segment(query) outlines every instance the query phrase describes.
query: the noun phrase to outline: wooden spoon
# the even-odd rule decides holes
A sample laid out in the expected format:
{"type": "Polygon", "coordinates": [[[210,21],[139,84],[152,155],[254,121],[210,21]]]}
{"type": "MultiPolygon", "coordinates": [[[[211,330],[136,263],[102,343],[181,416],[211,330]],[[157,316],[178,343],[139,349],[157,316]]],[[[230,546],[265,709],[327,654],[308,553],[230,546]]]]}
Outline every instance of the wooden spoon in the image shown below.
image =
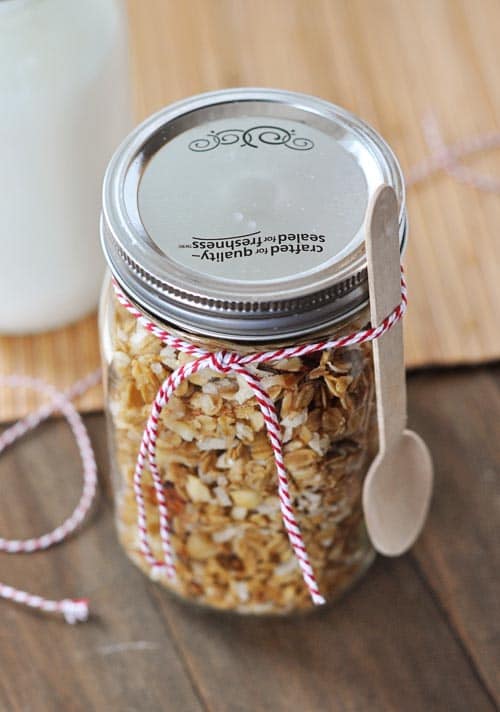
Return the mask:
{"type": "MultiPolygon", "coordinates": [[[[400,320],[385,334],[373,342],[373,350],[379,442],[379,451],[370,467],[363,486],[363,507],[368,533],[375,549],[386,556],[398,556],[411,547],[422,529],[429,507],[432,489],[433,473],[431,456],[423,440],[414,432],[406,429],[406,392],[402,330],[402,324],[400,320]]],[[[393,188],[382,185],[375,194],[369,207],[366,223],[366,250],[367,254],[371,321],[373,325],[379,324],[400,303],[400,256],[397,200],[393,188]]]]}

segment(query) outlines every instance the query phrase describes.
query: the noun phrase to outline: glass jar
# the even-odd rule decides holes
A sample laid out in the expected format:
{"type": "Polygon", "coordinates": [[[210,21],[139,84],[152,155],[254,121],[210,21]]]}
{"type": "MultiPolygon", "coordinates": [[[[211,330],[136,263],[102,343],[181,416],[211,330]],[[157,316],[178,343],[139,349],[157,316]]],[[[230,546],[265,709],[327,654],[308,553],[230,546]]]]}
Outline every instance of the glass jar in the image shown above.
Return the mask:
{"type": "MultiPolygon", "coordinates": [[[[152,565],[145,554],[141,528],[146,531],[155,560],[163,560],[159,505],[150,468],[146,467],[139,486],[136,465],[144,432],[157,392],[171,373],[208,353],[243,356],[332,339],[357,331],[368,324],[368,292],[363,241],[364,219],[370,197],[381,183],[393,185],[400,203],[400,242],[403,247],[406,230],[404,191],[399,165],[383,140],[361,121],[337,107],[312,97],[271,90],[243,89],[204,94],[168,107],[139,126],[116,152],[105,177],[102,241],[114,283],[108,278],[102,293],[100,325],[118,532],[126,553],[144,572],[184,598],[202,605],[245,613],[287,613],[314,605],[286,529],[273,449],[258,396],[244,376],[228,368],[204,367],[176,384],[166,405],[155,414],[156,462],[166,507],[176,574],[152,565]],[[165,343],[160,329],[181,341],[165,343]],[[145,510],[138,513],[138,485],[145,510]]],[[[371,346],[367,343],[297,355],[287,354],[246,366],[274,404],[279,418],[292,509],[321,595],[329,602],[341,595],[367,568],[375,555],[365,530],[361,499],[362,482],[377,445],[371,346]]]]}

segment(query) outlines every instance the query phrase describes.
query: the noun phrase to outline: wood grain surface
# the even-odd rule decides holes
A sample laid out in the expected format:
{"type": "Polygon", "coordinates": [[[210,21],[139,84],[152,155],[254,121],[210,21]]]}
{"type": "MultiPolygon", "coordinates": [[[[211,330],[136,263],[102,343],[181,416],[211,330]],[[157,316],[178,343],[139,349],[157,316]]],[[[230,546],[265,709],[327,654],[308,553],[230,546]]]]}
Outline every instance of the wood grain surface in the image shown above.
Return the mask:
{"type": "MultiPolygon", "coordinates": [[[[497,0],[184,0],[129,0],[132,67],[138,121],[170,102],[198,92],[240,85],[273,86],[315,94],[352,110],[376,127],[394,148],[406,170],[429,155],[421,120],[432,110],[448,143],[500,128],[500,84],[496,75],[500,60],[500,5],[497,0]]],[[[411,367],[481,362],[500,356],[500,330],[495,327],[494,316],[500,307],[499,252],[500,197],[461,184],[444,174],[437,174],[409,190],[410,240],[406,256],[411,305],[406,323],[407,364],[411,367]]],[[[0,372],[23,371],[66,386],[99,364],[95,322],[92,317],[81,324],[46,336],[0,340],[0,372]]],[[[0,419],[14,418],[36,402],[31,394],[0,392],[0,419]]],[[[472,157],[468,163],[488,174],[499,175],[498,152],[472,157]]],[[[102,406],[98,388],[81,400],[81,408],[92,409],[102,406]]]]}
{"type": "MultiPolygon", "coordinates": [[[[78,535],[51,552],[29,556],[2,556],[2,581],[48,595],[89,596],[93,614],[91,622],[74,627],[0,600],[0,709],[5,712],[283,712],[292,709],[315,712],[494,712],[500,707],[500,640],[498,476],[500,464],[497,425],[500,414],[500,369],[410,375],[410,425],[424,435],[432,450],[436,467],[436,492],[428,524],[412,553],[396,560],[379,559],[361,583],[336,606],[303,617],[266,620],[203,612],[173,601],[166,592],[150,582],[128,561],[116,542],[111,508],[103,415],[86,416],[99,464],[103,494],[92,519],[78,535]]],[[[76,501],[80,473],[74,444],[64,422],[53,420],[25,439],[23,445],[7,452],[0,462],[2,535],[25,536],[40,532],[62,519],[76,501]]]]}

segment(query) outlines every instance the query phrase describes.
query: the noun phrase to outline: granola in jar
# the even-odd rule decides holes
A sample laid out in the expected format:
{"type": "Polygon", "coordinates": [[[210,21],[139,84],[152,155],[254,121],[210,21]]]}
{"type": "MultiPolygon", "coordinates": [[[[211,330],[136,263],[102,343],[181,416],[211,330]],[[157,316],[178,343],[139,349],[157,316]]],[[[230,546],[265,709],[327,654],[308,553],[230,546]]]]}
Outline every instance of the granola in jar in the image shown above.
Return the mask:
{"type": "MultiPolygon", "coordinates": [[[[208,352],[257,353],[286,346],[333,338],[365,327],[367,290],[362,239],[363,219],[369,195],[380,182],[391,181],[401,201],[401,237],[405,232],[404,196],[398,165],[384,142],[358,119],[317,99],[268,90],[236,90],[201,96],[175,105],[145,122],[120,148],[109,167],[104,190],[103,243],[112,274],[128,298],[154,325],[208,352]]],[[[175,578],[149,565],[141,546],[135,474],[141,440],[159,388],[172,373],[197,357],[166,344],[118,301],[108,279],[101,305],[101,332],[118,532],[127,554],[146,574],[182,597],[202,605],[245,613],[285,613],[313,606],[284,524],[277,488],[275,456],[255,392],[241,375],[205,368],[181,381],[157,417],[156,461],[169,517],[170,540],[175,559],[175,578]]],[[[375,556],[364,527],[360,489],[376,445],[371,345],[363,343],[248,366],[272,401],[279,418],[293,509],[321,594],[333,601],[362,574],[375,556]]],[[[141,484],[147,533],[155,559],[162,560],[160,513],[152,474],[146,465],[141,484]]]]}

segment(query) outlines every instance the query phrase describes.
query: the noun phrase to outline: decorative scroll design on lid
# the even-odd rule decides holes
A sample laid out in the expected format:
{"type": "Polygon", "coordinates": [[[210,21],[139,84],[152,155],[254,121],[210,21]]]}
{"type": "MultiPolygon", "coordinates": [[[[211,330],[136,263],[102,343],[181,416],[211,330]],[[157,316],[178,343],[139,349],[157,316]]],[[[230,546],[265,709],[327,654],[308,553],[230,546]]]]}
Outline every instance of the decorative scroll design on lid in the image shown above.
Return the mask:
{"type": "Polygon", "coordinates": [[[315,144],[310,138],[296,136],[294,129],[288,130],[281,127],[269,125],[259,125],[246,129],[225,129],[218,131],[211,131],[203,137],[191,141],[188,146],[191,151],[198,152],[207,152],[223,146],[238,144],[243,147],[259,148],[260,145],[281,146],[294,150],[301,151],[311,150],[315,144]]]}

